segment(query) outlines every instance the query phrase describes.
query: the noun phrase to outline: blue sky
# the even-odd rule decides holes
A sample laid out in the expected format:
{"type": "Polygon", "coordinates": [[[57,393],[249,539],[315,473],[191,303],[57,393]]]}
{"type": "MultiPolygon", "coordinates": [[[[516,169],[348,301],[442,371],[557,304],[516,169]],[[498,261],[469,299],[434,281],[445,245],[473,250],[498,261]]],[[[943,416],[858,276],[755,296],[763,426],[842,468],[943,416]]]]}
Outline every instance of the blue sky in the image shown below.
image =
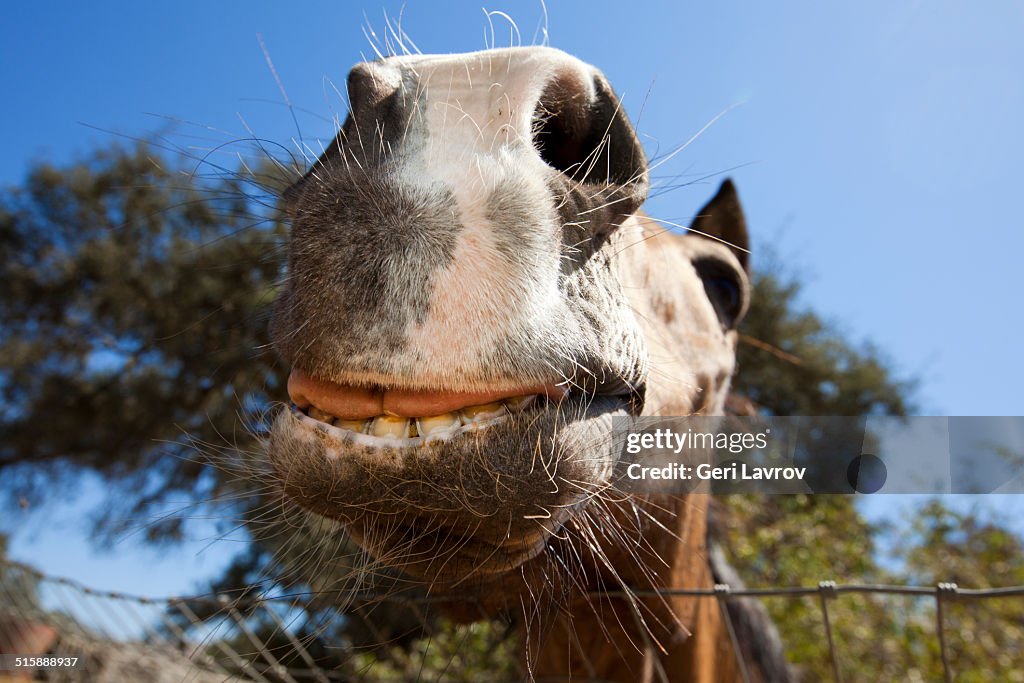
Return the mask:
{"type": "MultiPolygon", "coordinates": [[[[1021,415],[1024,370],[1018,355],[1023,329],[1015,299],[1021,290],[1019,262],[1024,240],[1020,216],[1024,107],[1024,4],[995,1],[985,3],[872,1],[848,4],[801,2],[550,2],[547,8],[550,43],[603,68],[637,125],[651,155],[669,153],[722,114],[681,153],[655,173],[664,184],[698,181],[654,197],[647,207],[654,216],[685,223],[714,189],[719,174],[728,170],[738,184],[754,238],[754,259],[768,251],[807,283],[805,300],[854,340],[872,342],[884,350],[898,371],[922,378],[918,399],[926,414],[1021,415]]],[[[0,11],[0,62],[4,67],[4,154],[0,159],[0,184],[18,183],[32,158],[66,162],[120,135],[137,136],[162,131],[177,144],[202,150],[254,134],[293,148],[298,136],[313,147],[333,136],[333,117],[345,109],[337,93],[351,64],[373,55],[363,27],[384,33],[384,11],[397,18],[401,3],[302,3],[223,3],[5,3],[0,11]],[[260,49],[261,34],[298,118],[298,130],[260,49]]],[[[491,32],[480,3],[408,1],[401,25],[424,52],[459,52],[487,47],[491,32]]],[[[60,537],[38,528],[16,539],[24,557],[52,557],[83,568],[89,554],[70,527],[60,537]]],[[[178,564],[197,565],[194,548],[162,556],[135,550],[130,555],[176,590],[186,588],[178,564]]],[[[544,13],[540,2],[492,2],[486,7],[515,17],[524,43],[534,42],[544,13]]],[[[494,15],[497,45],[510,44],[509,24],[494,15]]],[[[213,570],[226,551],[215,543],[201,573],[213,570]]],[[[243,146],[228,146],[223,154],[246,151],[243,146]]]]}

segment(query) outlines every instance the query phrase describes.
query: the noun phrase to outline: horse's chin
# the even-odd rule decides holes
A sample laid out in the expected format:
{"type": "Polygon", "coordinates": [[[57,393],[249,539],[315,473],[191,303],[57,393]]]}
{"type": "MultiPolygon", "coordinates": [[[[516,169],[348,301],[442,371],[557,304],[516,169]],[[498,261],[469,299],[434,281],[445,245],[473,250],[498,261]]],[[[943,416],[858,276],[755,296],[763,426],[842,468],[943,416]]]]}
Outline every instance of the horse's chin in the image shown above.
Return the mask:
{"type": "Polygon", "coordinates": [[[275,422],[269,444],[269,457],[286,496],[311,512],[342,522],[353,539],[381,563],[429,583],[435,590],[452,591],[468,583],[478,585],[495,582],[542,554],[549,541],[584,504],[606,491],[619,452],[613,442],[612,417],[628,415],[630,404],[627,398],[611,396],[580,396],[556,403],[543,401],[478,429],[461,431],[447,438],[400,446],[383,441],[373,443],[316,421],[296,410],[282,411],[275,422]]]}
{"type": "Polygon", "coordinates": [[[397,524],[389,520],[369,515],[345,526],[351,537],[372,555],[384,564],[399,568],[406,576],[425,582],[434,594],[455,595],[461,590],[477,591],[480,587],[497,584],[543,552],[555,528],[559,527],[572,514],[568,508],[557,511],[545,524],[538,524],[534,532],[496,542],[492,539],[470,536],[427,519],[413,517],[397,524]]]}

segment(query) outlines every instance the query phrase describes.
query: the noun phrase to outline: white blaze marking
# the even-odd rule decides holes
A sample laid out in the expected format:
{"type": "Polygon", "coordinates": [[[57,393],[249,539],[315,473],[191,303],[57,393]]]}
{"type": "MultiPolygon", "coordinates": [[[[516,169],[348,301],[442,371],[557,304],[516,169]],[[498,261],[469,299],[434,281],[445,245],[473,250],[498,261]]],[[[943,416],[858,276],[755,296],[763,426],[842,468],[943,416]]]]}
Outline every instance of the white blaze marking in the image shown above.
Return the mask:
{"type": "MultiPolygon", "coordinates": [[[[409,140],[410,155],[396,173],[399,184],[431,192],[450,192],[455,198],[458,215],[453,217],[463,228],[459,235],[452,265],[434,275],[430,317],[422,326],[411,322],[406,332],[409,343],[428,358],[435,367],[423,369],[428,373],[454,367],[470,370],[503,340],[537,324],[550,325],[560,317],[552,314],[561,303],[556,287],[559,267],[559,224],[545,179],[549,169],[531,143],[532,115],[545,86],[554,78],[578,80],[578,87],[593,97],[593,72],[587,65],[561,51],[513,48],[454,56],[404,56],[386,61],[416,72],[418,106],[411,115],[422,116],[429,137],[425,145],[409,140]],[[530,259],[525,266],[510,261],[498,248],[496,231],[508,229],[488,219],[488,201],[494,191],[521,196],[522,207],[530,207],[532,230],[515,232],[524,240],[520,254],[530,259]]],[[[415,131],[418,125],[410,122],[408,131],[415,131]]]]}

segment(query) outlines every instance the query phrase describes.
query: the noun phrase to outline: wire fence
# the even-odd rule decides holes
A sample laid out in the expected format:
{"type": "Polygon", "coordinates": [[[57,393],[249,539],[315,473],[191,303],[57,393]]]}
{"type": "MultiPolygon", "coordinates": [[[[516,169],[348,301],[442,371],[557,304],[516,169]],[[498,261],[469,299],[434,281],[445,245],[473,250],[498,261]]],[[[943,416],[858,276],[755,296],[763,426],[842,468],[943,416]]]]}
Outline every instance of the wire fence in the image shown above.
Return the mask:
{"type": "MultiPolygon", "coordinates": [[[[429,597],[378,596],[349,603],[344,612],[331,612],[327,618],[347,621],[346,637],[330,643],[333,631],[325,627],[324,616],[311,617],[292,596],[260,597],[217,595],[154,599],[92,589],[70,579],[49,576],[21,563],[0,558],[0,681],[142,681],[149,683],[252,681],[263,683],[328,683],[332,681],[510,681],[528,678],[520,662],[513,624],[492,619],[457,627],[436,618],[429,597]]],[[[1024,586],[968,590],[947,582],[934,586],[844,585],[824,580],[814,587],[771,588],[735,590],[724,584],[705,590],[637,591],[635,597],[695,596],[719,602],[736,652],[739,648],[726,605],[731,599],[813,600],[820,615],[821,638],[825,638],[834,681],[847,683],[833,613],[836,602],[849,595],[894,596],[929,602],[943,678],[947,683],[958,679],[953,665],[954,640],[965,634],[950,633],[949,612],[951,605],[1009,599],[1024,602],[1024,586]]],[[[1024,643],[1017,643],[1002,661],[991,661],[986,680],[1024,680],[1024,643]]],[[[661,681],[672,683],[665,671],[655,672],[661,681]]],[[[1024,622],[1024,609],[1012,617],[1024,622]]],[[[617,598],[615,593],[603,593],[602,599],[617,598]]],[[[751,680],[739,662],[744,681],[751,680]]]]}

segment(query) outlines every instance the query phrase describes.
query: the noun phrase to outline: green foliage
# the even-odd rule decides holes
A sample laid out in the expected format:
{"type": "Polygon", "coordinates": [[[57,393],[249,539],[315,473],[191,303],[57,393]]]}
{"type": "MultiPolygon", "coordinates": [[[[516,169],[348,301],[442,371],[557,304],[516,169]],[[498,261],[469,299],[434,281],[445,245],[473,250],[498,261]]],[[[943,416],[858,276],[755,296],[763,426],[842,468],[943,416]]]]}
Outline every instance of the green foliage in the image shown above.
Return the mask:
{"type": "MultiPolygon", "coordinates": [[[[1005,524],[981,517],[977,512],[964,513],[951,510],[936,499],[921,508],[908,527],[902,530],[899,556],[905,563],[910,582],[931,585],[941,582],[953,582],[964,588],[988,588],[1024,585],[1024,541],[1006,528],[1005,524]]],[[[983,601],[953,600],[946,605],[944,612],[945,633],[949,643],[951,665],[959,681],[976,682],[991,681],[993,670],[1008,672],[1006,680],[1024,682],[1024,598],[1016,597],[988,598],[983,601]]]]}
{"type": "MultiPolygon", "coordinates": [[[[867,525],[846,496],[774,496],[770,500],[738,496],[728,498],[731,559],[749,584],[757,586],[813,586],[823,579],[848,584],[934,585],[952,580],[965,589],[1024,585],[1024,542],[1000,523],[982,521],[977,515],[956,513],[936,499],[920,508],[911,518],[885,532],[867,525]],[[873,539],[882,533],[895,539],[897,551],[882,568],[873,539]]],[[[840,665],[845,681],[903,680],[941,680],[943,676],[934,597],[842,595],[827,602],[840,665]]],[[[944,605],[944,631],[950,651],[950,663],[958,681],[1024,681],[1019,653],[1024,649],[1024,598],[1014,597],[953,600],[944,605]]],[[[788,657],[802,669],[809,680],[832,680],[832,668],[819,597],[799,599],[770,599],[765,603],[782,633],[788,657]]]]}

